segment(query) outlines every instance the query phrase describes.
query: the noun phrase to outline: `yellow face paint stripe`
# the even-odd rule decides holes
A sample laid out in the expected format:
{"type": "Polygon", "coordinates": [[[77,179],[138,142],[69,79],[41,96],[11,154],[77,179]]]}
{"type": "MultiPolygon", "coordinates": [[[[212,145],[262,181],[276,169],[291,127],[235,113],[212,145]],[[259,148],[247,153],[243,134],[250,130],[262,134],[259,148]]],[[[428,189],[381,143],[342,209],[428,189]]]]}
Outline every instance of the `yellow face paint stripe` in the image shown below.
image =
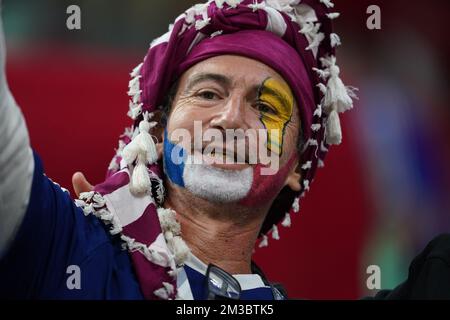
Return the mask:
{"type": "Polygon", "coordinates": [[[292,115],[294,104],[294,97],[288,85],[280,81],[268,77],[263,83],[260,90],[259,100],[271,106],[272,112],[261,112],[261,120],[263,124],[268,131],[267,142],[267,148],[271,151],[281,156],[283,142],[284,130],[292,115]],[[277,130],[277,134],[273,134],[272,130],[277,130]]]}

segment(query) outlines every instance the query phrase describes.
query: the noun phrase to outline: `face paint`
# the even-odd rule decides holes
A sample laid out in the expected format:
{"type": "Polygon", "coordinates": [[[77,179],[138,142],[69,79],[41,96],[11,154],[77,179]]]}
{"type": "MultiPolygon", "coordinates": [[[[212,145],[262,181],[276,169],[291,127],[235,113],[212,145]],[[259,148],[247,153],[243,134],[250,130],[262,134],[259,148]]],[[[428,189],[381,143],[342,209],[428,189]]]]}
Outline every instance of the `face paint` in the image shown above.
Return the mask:
{"type": "Polygon", "coordinates": [[[207,200],[215,202],[235,202],[240,200],[247,196],[253,181],[253,169],[249,167],[243,170],[223,170],[203,163],[199,164],[194,163],[192,156],[189,156],[184,148],[168,139],[167,128],[164,131],[163,156],[164,172],[171,182],[186,189],[193,194],[207,200]]]}
{"type": "Polygon", "coordinates": [[[167,137],[167,130],[165,130],[164,135],[163,158],[164,170],[170,181],[180,187],[187,188],[191,193],[204,199],[216,202],[233,202],[238,201],[240,205],[251,207],[263,204],[274,198],[282,187],[287,175],[293,164],[296,157],[295,152],[291,157],[288,162],[273,175],[261,175],[261,170],[264,166],[259,164],[240,171],[217,169],[205,164],[192,164],[185,149],[178,145],[170,141],[167,137]],[[173,155],[176,154],[175,161],[173,155]]]}
{"type": "Polygon", "coordinates": [[[284,131],[285,128],[292,115],[294,103],[294,97],[288,85],[272,78],[267,78],[262,84],[259,90],[258,102],[264,105],[265,109],[261,111],[261,116],[260,118],[263,124],[268,131],[267,136],[267,149],[281,156],[284,131]],[[270,130],[276,130],[277,134],[275,134],[270,130]]]}
{"type": "MultiPolygon", "coordinates": [[[[164,168],[166,175],[170,181],[180,187],[184,188],[196,196],[215,202],[235,202],[245,206],[259,206],[273,199],[282,188],[288,173],[296,157],[294,153],[283,167],[279,169],[277,173],[272,175],[262,175],[261,171],[266,165],[258,164],[241,171],[217,169],[207,164],[192,164],[186,150],[179,145],[169,140],[167,129],[165,129],[163,150],[164,168]],[[179,162],[176,158],[184,160],[179,162]]],[[[272,78],[267,78],[260,86],[258,94],[258,103],[266,109],[260,108],[260,120],[267,130],[267,137],[266,148],[281,157],[285,127],[293,115],[294,99],[289,87],[285,84],[272,78]],[[275,134],[269,130],[275,130],[280,134],[275,134]]]]}
{"type": "Polygon", "coordinates": [[[288,161],[284,166],[280,168],[276,174],[272,175],[261,175],[261,170],[264,165],[258,164],[253,168],[253,178],[252,185],[246,197],[239,201],[239,204],[249,207],[259,206],[266,203],[274,198],[279,192],[282,188],[288,174],[294,163],[297,158],[297,154],[294,152],[288,161]]]}
{"type": "Polygon", "coordinates": [[[187,156],[186,150],[179,145],[180,144],[175,144],[168,139],[167,129],[166,127],[164,131],[163,154],[163,163],[164,171],[171,182],[179,186],[184,187],[184,183],[183,176],[184,168],[187,156]]]}
{"type": "Polygon", "coordinates": [[[247,196],[252,185],[253,179],[253,167],[248,167],[242,170],[225,170],[205,164],[192,164],[192,162],[188,160],[185,167],[183,178],[186,189],[190,191],[192,194],[212,202],[221,203],[226,203],[237,202],[247,196]]]}

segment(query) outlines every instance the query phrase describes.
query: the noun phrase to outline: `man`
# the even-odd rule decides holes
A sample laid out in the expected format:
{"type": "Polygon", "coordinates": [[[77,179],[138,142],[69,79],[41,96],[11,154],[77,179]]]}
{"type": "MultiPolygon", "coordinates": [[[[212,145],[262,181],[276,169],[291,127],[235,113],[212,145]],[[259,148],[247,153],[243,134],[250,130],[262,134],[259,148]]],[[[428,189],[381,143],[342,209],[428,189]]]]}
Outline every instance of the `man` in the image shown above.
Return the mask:
{"type": "MultiPolygon", "coordinates": [[[[9,91],[2,70],[0,141],[1,145],[0,168],[2,186],[1,230],[0,297],[88,299],[286,299],[282,289],[270,284],[251,260],[254,244],[261,236],[260,246],[267,245],[267,231],[277,238],[277,223],[289,224],[289,211],[297,212],[300,198],[308,191],[317,167],[321,167],[329,145],[341,143],[341,134],[338,113],[352,108],[352,90],[341,83],[334,53],[340,38],[331,30],[331,20],[338,16],[329,0],[279,1],[216,1],[192,7],[177,18],[166,34],[153,41],[144,61],[133,70],[129,88],[130,102],[129,115],[135,122],[120,139],[118,153],[111,163],[107,179],[92,190],[82,190],[75,205],[67,194],[45,176],[38,156],[31,151],[23,119],[9,91]],[[71,272],[77,273],[79,278],[68,277],[71,272]]],[[[86,182],[75,176],[76,189],[86,182]]],[[[4,67],[4,47],[2,43],[2,63],[4,67]]]]}

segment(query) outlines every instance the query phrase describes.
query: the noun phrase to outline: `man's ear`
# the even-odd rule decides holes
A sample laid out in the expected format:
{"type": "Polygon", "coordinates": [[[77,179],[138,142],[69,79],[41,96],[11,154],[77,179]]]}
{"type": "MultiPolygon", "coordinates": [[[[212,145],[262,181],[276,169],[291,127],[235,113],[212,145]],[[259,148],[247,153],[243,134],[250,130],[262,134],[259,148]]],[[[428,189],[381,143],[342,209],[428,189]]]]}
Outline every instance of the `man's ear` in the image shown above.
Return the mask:
{"type": "Polygon", "coordinates": [[[301,190],[301,186],[300,181],[301,181],[300,164],[298,159],[297,159],[291,169],[287,177],[285,182],[285,186],[289,186],[293,191],[298,192],[301,190]]]}

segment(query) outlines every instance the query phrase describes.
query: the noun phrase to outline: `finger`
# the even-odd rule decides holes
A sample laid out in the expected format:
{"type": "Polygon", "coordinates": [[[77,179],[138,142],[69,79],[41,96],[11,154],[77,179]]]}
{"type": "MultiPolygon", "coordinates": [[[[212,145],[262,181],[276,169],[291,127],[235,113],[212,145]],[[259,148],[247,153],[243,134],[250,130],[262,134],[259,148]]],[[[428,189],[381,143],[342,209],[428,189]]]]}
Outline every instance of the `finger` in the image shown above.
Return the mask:
{"type": "Polygon", "coordinates": [[[73,174],[72,178],[72,182],[75,193],[78,198],[81,192],[88,192],[93,190],[93,186],[88,182],[84,175],[80,172],[77,172],[73,174]]]}

